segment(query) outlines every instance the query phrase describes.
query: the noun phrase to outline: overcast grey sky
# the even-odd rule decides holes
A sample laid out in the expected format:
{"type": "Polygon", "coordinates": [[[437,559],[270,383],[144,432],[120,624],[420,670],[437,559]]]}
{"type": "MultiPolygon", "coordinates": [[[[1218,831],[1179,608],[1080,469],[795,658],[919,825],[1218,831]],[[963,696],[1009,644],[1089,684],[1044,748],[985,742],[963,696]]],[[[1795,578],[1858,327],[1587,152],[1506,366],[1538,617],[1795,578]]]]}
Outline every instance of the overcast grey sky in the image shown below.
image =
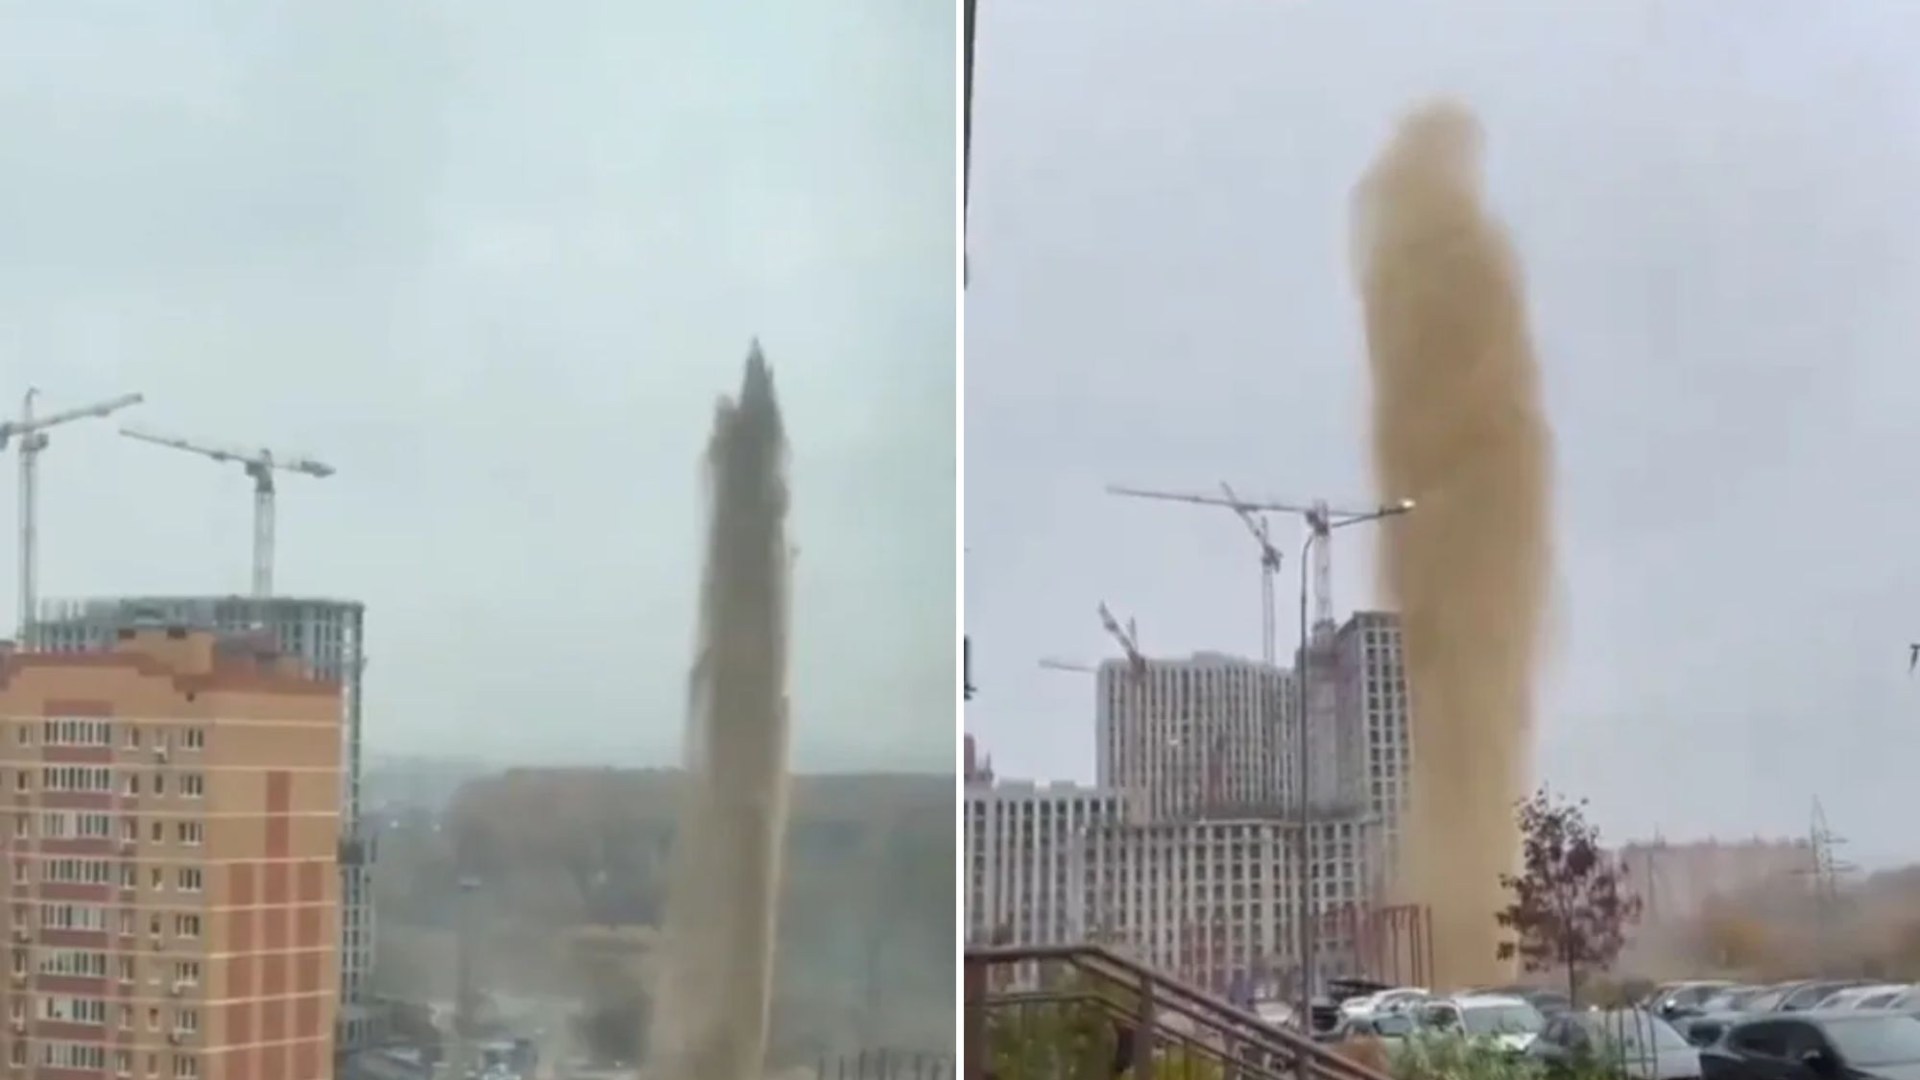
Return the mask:
{"type": "MultiPolygon", "coordinates": [[[[1100,599],[1136,619],[1147,652],[1258,651],[1257,563],[1252,545],[1230,514],[1106,498],[1105,483],[1369,499],[1363,343],[1346,261],[1348,192],[1405,107],[1436,93],[1461,97],[1484,118],[1492,195],[1524,258],[1558,451],[1559,631],[1542,694],[1539,769],[1554,784],[1589,797],[1612,836],[1804,833],[1815,794],[1860,862],[1920,857],[1909,823],[1920,744],[1920,681],[1907,678],[1906,642],[1920,639],[1920,517],[1911,480],[1920,456],[1920,196],[1920,4],[1875,0],[1843,4],[1611,2],[1033,0],[992,6],[980,27],[967,334],[967,612],[981,694],[967,720],[1007,774],[1091,778],[1092,680],[1037,669],[1043,655],[1091,661],[1113,651],[1093,613],[1100,599]]],[[[1349,534],[1334,550],[1340,609],[1373,601],[1371,540],[1349,534]]],[[[1288,555],[1281,626],[1291,626],[1298,570],[1288,555]]]]}
{"type": "MultiPolygon", "coordinates": [[[[449,749],[501,758],[671,762],[681,734],[702,512],[698,468],[716,396],[735,389],[750,336],[759,335],[774,368],[794,446],[796,760],[804,767],[951,767],[954,644],[955,32],[950,8],[869,0],[811,4],[331,0],[284,4],[0,2],[0,401],[39,384],[48,410],[133,388],[150,399],[128,422],[175,434],[310,453],[339,468],[332,480],[285,479],[279,499],[279,592],[363,598],[369,605],[369,743],[377,750],[449,749]]],[[[98,424],[60,430],[42,464],[42,594],[246,590],[252,499],[240,471],[126,440],[98,424]]]]}

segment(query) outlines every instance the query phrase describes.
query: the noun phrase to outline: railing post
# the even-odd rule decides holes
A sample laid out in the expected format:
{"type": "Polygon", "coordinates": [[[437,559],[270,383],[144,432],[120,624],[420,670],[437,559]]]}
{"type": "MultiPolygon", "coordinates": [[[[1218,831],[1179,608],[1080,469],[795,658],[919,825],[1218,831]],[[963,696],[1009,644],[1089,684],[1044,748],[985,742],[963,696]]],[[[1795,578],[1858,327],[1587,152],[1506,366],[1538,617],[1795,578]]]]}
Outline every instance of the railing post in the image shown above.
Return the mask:
{"type": "Polygon", "coordinates": [[[1154,987],[1150,978],[1143,977],[1138,980],[1140,989],[1135,1026],[1135,1035],[1132,1049],[1133,1059],[1131,1072],[1133,1080],[1153,1080],[1157,1015],[1158,1011],[1154,996],[1154,987]]]}
{"type": "Polygon", "coordinates": [[[967,956],[963,968],[963,1037],[962,1048],[964,1080],[985,1080],[988,1065],[984,1023],[988,979],[985,961],[967,956]]]}

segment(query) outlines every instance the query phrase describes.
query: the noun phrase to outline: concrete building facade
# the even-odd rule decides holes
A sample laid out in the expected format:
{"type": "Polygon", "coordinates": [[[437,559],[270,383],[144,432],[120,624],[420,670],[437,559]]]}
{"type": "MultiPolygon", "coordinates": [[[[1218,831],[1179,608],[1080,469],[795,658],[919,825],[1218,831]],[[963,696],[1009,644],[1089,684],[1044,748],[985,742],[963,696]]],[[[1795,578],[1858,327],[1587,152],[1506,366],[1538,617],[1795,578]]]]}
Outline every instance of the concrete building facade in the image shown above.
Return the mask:
{"type": "Polygon", "coordinates": [[[315,677],[256,637],[238,642],[171,624],[122,628],[109,650],[13,654],[0,666],[0,784],[11,817],[1,834],[8,901],[0,913],[8,953],[7,1016],[0,1057],[20,1075],[52,1078],[160,1077],[172,1080],[320,1080],[332,1076],[338,978],[341,689],[335,681],[315,677]]]}
{"type": "MultiPolygon", "coordinates": [[[[1294,823],[1281,817],[1150,819],[1121,791],[1080,785],[982,781],[967,785],[963,811],[963,856],[967,934],[970,943],[1064,944],[1092,939],[1126,951],[1148,964],[1223,993],[1273,991],[1297,968],[1298,942],[1293,915],[1298,902],[1294,823]]],[[[1313,908],[1318,915],[1369,902],[1375,887],[1379,823],[1361,814],[1316,822],[1312,828],[1313,908]]],[[[1318,947],[1323,956],[1338,956],[1350,946],[1335,934],[1324,934],[1318,947]]]]}
{"type": "Polygon", "coordinates": [[[1333,668],[1337,675],[1335,739],[1354,750],[1344,769],[1343,784],[1351,785],[1366,814],[1380,822],[1382,830],[1381,865],[1390,874],[1408,802],[1412,757],[1411,714],[1399,616],[1394,612],[1362,611],[1354,613],[1336,632],[1332,645],[1333,668]]]}
{"type": "Polygon", "coordinates": [[[1160,821],[1203,816],[1276,814],[1290,795],[1295,756],[1291,733],[1297,708],[1292,675],[1283,669],[1221,654],[1203,653],[1184,659],[1149,659],[1138,669],[1125,661],[1109,660],[1098,668],[1096,716],[1096,785],[1125,793],[1142,820],[1160,821]]]}
{"type": "Polygon", "coordinates": [[[962,836],[967,940],[978,945],[999,940],[1028,944],[1059,944],[1082,940],[1087,930],[1078,880],[1071,874],[1076,852],[1089,828],[1118,821],[1124,812],[1118,792],[1072,784],[995,783],[990,776],[975,771],[965,787],[962,836]]]}
{"type": "Polygon", "coordinates": [[[56,653],[97,652],[113,649],[120,627],[142,620],[204,628],[222,634],[265,633],[283,654],[295,658],[317,676],[337,683],[341,689],[341,722],[335,731],[341,740],[339,868],[343,915],[340,927],[340,995],[338,1046],[350,1052],[379,1038],[378,1011],[373,1007],[371,984],[375,930],[371,877],[377,849],[362,816],[362,718],[365,606],[359,602],[295,597],[175,596],[171,597],[116,597],[56,600],[43,604],[25,645],[31,651],[56,653]]]}

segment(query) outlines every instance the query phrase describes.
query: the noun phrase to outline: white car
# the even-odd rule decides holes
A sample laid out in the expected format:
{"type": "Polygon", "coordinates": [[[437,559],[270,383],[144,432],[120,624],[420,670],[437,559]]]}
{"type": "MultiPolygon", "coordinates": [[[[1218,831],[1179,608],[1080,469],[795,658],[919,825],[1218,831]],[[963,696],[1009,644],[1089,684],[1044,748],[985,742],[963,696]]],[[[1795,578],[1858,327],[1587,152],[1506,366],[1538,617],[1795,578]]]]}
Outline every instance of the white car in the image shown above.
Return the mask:
{"type": "Polygon", "coordinates": [[[1386,990],[1349,999],[1341,1004],[1340,1011],[1343,1018],[1391,1014],[1407,1011],[1429,1000],[1430,993],[1422,988],[1405,987],[1386,990]]]}
{"type": "Polygon", "coordinates": [[[1418,1017],[1422,1027],[1433,1032],[1487,1040],[1504,1049],[1517,1053],[1526,1051],[1546,1024],[1543,1015],[1524,999],[1508,995],[1474,994],[1432,1001],[1418,1008],[1418,1017]]]}

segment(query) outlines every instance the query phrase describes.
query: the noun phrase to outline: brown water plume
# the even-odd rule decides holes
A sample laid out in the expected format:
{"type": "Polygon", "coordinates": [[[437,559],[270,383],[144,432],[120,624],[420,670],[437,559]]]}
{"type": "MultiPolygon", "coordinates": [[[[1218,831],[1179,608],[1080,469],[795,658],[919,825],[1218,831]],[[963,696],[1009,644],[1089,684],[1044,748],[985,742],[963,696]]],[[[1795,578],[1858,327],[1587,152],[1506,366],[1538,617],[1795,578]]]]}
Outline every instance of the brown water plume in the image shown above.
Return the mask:
{"type": "Polygon", "coordinates": [[[721,402],[706,458],[713,497],[700,609],[699,648],[691,679],[686,749],[687,784],[677,829],[648,1050],[647,1080],[758,1080],[763,1074],[770,1018],[782,844],[788,805],[788,576],[786,443],[770,372],[756,343],[748,359],[742,390],[737,400],[721,402]]]}
{"type": "Polygon", "coordinates": [[[1496,982],[1511,972],[1494,958],[1500,935],[1493,916],[1505,903],[1498,876],[1517,867],[1519,841],[1512,806],[1530,785],[1534,676],[1543,645],[1551,566],[1551,436],[1543,411],[1517,258],[1503,230],[1481,204],[1480,131],[1470,112],[1450,104],[1434,104],[1410,114],[1356,191],[1355,249],[1373,386],[1373,451],[1378,490],[1387,498],[1415,497],[1418,508],[1381,530],[1384,583],[1402,612],[1413,743],[1410,801],[1400,844],[1398,891],[1432,909],[1436,986],[1496,982]]]}

